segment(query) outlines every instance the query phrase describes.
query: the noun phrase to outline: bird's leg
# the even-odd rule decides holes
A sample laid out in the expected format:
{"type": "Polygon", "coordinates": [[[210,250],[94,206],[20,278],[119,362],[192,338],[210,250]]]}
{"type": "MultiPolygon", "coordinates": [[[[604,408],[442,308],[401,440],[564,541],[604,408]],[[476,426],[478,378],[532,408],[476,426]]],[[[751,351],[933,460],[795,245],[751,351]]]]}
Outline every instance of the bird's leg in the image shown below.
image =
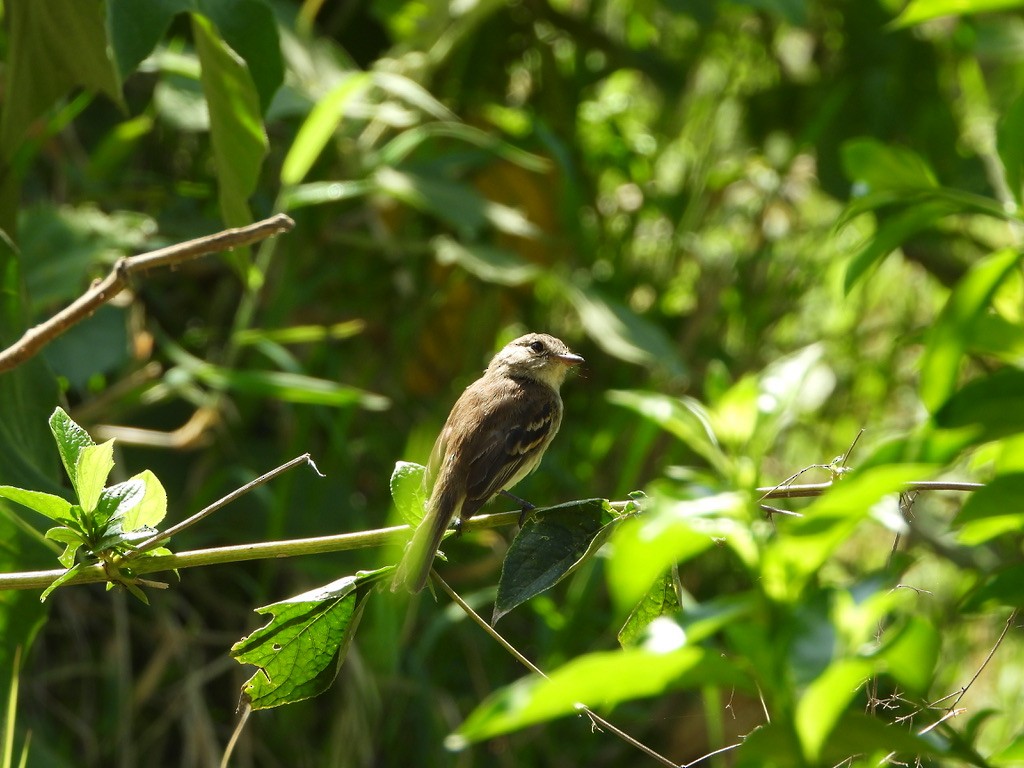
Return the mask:
{"type": "Polygon", "coordinates": [[[529,513],[536,509],[537,506],[513,494],[506,490],[503,490],[499,493],[517,502],[522,506],[518,523],[521,528],[529,514],[529,513]]]}
{"type": "Polygon", "coordinates": [[[461,516],[456,516],[454,520],[451,525],[455,532],[455,538],[457,539],[461,538],[463,526],[463,520],[461,516]]]}

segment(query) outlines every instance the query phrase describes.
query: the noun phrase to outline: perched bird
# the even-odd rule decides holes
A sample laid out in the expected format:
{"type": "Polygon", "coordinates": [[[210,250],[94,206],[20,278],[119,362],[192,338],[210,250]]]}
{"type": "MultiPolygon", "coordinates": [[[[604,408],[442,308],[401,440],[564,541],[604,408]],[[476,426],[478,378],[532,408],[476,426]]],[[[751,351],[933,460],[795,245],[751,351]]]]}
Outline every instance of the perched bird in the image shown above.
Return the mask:
{"type": "Polygon", "coordinates": [[[395,574],[392,590],[404,586],[412,592],[421,591],[426,584],[439,544],[454,518],[465,522],[495,495],[509,489],[535,470],[559,428],[564,410],[559,390],[570,368],[583,363],[583,358],[575,354],[559,339],[543,333],[530,333],[509,343],[493,357],[482,377],[469,386],[455,403],[433,448],[427,469],[426,482],[432,485],[424,517],[417,528],[395,574]]]}

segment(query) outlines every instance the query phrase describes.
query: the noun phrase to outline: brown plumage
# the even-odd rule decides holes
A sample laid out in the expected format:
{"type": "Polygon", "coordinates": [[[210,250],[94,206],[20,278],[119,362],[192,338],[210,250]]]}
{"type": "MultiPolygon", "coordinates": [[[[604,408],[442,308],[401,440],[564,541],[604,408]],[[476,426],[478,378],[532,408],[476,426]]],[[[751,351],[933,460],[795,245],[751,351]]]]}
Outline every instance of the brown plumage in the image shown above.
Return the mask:
{"type": "Polygon", "coordinates": [[[425,586],[437,549],[449,525],[457,517],[464,521],[477,513],[495,494],[512,487],[535,469],[561,425],[562,405],[559,389],[569,369],[584,361],[561,341],[547,334],[531,333],[509,343],[492,360],[481,378],[469,386],[457,400],[434,446],[427,468],[426,481],[432,486],[425,513],[396,572],[392,590],[403,586],[416,593],[425,586]]]}

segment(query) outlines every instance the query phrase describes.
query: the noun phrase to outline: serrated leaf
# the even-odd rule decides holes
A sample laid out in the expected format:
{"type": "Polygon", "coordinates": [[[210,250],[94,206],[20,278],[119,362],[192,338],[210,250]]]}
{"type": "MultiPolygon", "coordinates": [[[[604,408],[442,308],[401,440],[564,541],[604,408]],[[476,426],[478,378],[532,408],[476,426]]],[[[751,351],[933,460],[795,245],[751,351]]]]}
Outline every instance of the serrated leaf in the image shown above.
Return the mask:
{"type": "Polygon", "coordinates": [[[393,501],[401,519],[411,526],[416,527],[423,518],[426,500],[426,491],[424,484],[425,467],[411,462],[397,461],[390,480],[390,489],[393,501]]]}
{"type": "Polygon", "coordinates": [[[49,419],[49,425],[57,445],[58,451],[67,474],[77,492],[78,486],[78,462],[81,451],[86,447],[95,446],[95,442],[84,429],[74,422],[62,408],[57,407],[49,419]]]}
{"type": "Polygon", "coordinates": [[[101,490],[93,516],[97,528],[102,529],[111,523],[122,527],[124,517],[142,502],[146,489],[145,483],[140,479],[134,478],[129,480],[101,490]]]}
{"type": "Polygon", "coordinates": [[[921,398],[927,408],[934,413],[954,391],[959,375],[961,361],[973,337],[975,323],[988,309],[997,290],[1005,278],[1019,264],[1020,255],[1016,249],[1005,249],[975,263],[954,289],[929,333],[925,351],[921,364],[921,398]]]}
{"type": "Polygon", "coordinates": [[[77,479],[75,486],[80,506],[86,514],[92,514],[96,509],[109,474],[114,465],[113,456],[113,439],[99,445],[85,446],[79,453],[75,472],[77,479]]]}
{"type": "Polygon", "coordinates": [[[617,638],[622,647],[637,646],[643,638],[646,630],[656,619],[679,612],[680,606],[677,578],[676,573],[670,572],[664,575],[662,579],[654,584],[637,604],[618,633],[617,638]]]}
{"type": "Polygon", "coordinates": [[[383,573],[394,569],[390,567],[372,572],[360,572],[354,576],[346,576],[330,584],[283,601],[256,609],[257,613],[272,616],[270,622],[239,641],[232,647],[231,654],[239,663],[256,665],[259,670],[243,685],[242,694],[254,709],[269,708],[313,697],[327,689],[336,677],[353,637],[369,591],[363,590],[383,573]]]}
{"type": "Polygon", "coordinates": [[[491,625],[514,608],[555,585],[577,568],[587,554],[599,548],[609,534],[615,520],[607,510],[607,501],[602,499],[587,499],[537,510],[526,522],[510,546],[504,560],[491,625]]]}
{"type": "Polygon", "coordinates": [[[54,520],[74,521],[71,511],[72,505],[62,497],[38,491],[28,490],[11,486],[0,486],[0,498],[8,499],[54,520]]]}
{"type": "Polygon", "coordinates": [[[750,681],[736,670],[720,653],[696,647],[686,647],[667,653],[631,649],[582,655],[550,673],[547,678],[532,677],[523,679],[492,694],[476,709],[445,743],[455,749],[548,720],[577,713],[581,703],[595,709],[611,707],[626,701],[660,695],[668,690],[693,688],[705,685],[734,686],[744,690],[751,689],[750,681]]]}

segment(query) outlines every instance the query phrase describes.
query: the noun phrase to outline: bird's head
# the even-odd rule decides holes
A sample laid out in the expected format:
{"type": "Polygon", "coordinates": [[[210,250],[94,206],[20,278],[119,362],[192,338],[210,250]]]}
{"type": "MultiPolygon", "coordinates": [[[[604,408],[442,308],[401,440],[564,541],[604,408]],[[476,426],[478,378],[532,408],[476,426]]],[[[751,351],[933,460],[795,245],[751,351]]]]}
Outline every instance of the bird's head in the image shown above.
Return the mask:
{"type": "Polygon", "coordinates": [[[557,391],[563,382],[569,369],[584,362],[582,357],[573,353],[564,342],[550,335],[541,333],[530,333],[512,341],[496,354],[487,368],[487,373],[511,376],[515,378],[529,378],[548,385],[557,391]]]}

